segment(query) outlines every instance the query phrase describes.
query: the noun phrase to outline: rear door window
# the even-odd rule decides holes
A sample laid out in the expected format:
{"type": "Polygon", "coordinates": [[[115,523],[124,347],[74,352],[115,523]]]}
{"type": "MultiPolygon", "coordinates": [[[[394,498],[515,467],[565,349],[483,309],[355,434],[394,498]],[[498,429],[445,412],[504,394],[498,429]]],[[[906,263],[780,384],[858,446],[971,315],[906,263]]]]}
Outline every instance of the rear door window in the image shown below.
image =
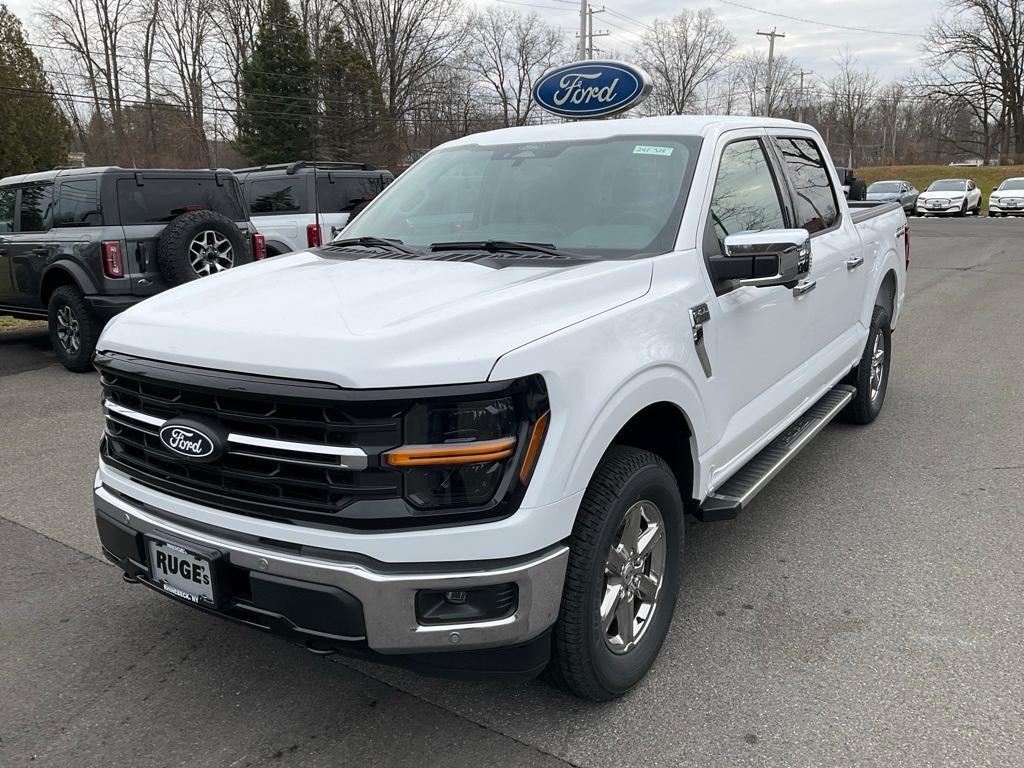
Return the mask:
{"type": "Polygon", "coordinates": [[[351,212],[363,203],[369,202],[383,190],[391,179],[378,174],[371,176],[345,176],[332,174],[327,176],[319,176],[317,180],[317,192],[320,211],[326,213],[351,212]]]}
{"type": "Polygon", "coordinates": [[[221,179],[220,185],[215,178],[162,177],[158,178],[144,177],[142,186],[132,178],[121,179],[117,181],[118,202],[122,225],[133,225],[166,223],[184,213],[197,210],[209,210],[222,214],[235,222],[247,219],[241,203],[241,198],[237,182],[233,177],[221,179]]]}
{"type": "Polygon", "coordinates": [[[98,184],[95,179],[85,180],[64,181],[60,184],[56,209],[55,226],[59,227],[82,226],[99,226],[102,222],[98,192],[98,184]]]}
{"type": "Polygon", "coordinates": [[[288,176],[284,178],[274,178],[251,181],[247,186],[250,213],[254,215],[266,215],[302,212],[308,210],[305,177],[288,176]]]}
{"type": "Polygon", "coordinates": [[[795,195],[796,227],[806,229],[810,234],[831,228],[838,220],[838,203],[824,159],[816,143],[809,139],[795,138],[777,138],[776,143],[782,155],[795,195]]]}
{"type": "Polygon", "coordinates": [[[20,217],[19,232],[39,232],[48,230],[50,225],[53,190],[53,184],[34,184],[21,188],[20,217]]]}

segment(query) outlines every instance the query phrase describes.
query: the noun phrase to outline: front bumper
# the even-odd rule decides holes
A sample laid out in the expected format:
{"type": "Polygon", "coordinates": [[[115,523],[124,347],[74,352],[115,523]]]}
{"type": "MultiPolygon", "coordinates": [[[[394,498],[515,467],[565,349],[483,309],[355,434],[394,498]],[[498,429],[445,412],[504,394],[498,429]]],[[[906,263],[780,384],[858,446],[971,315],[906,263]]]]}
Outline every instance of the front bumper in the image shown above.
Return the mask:
{"type": "Polygon", "coordinates": [[[315,650],[375,657],[382,661],[436,669],[485,667],[480,672],[534,674],[547,661],[547,633],[557,617],[569,550],[562,544],[525,558],[497,561],[389,565],[357,556],[343,557],[341,553],[290,545],[203,526],[164,513],[100,484],[93,492],[97,523],[105,555],[122,568],[127,578],[160,589],[151,578],[143,536],[153,536],[220,552],[225,589],[218,607],[205,609],[227,618],[284,635],[315,650]],[[419,590],[468,590],[489,585],[515,583],[519,598],[513,613],[503,619],[426,625],[417,618],[416,599],[419,590]]]}
{"type": "Polygon", "coordinates": [[[1017,205],[1013,207],[1008,207],[997,202],[990,202],[988,207],[989,213],[999,213],[1011,215],[1024,215],[1024,207],[1017,205]]]}
{"type": "Polygon", "coordinates": [[[939,208],[935,208],[929,205],[918,203],[916,207],[916,213],[920,215],[927,214],[954,214],[958,213],[962,210],[963,202],[958,200],[956,203],[949,204],[939,208]]]}

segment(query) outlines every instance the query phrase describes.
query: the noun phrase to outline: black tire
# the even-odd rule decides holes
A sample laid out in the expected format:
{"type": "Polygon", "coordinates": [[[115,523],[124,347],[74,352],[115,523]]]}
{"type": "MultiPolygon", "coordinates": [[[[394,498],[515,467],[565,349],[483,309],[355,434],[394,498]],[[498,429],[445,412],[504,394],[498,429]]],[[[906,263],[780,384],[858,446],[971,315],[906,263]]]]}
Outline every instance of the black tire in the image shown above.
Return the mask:
{"type": "Polygon", "coordinates": [[[209,232],[215,233],[210,239],[211,244],[219,238],[227,241],[230,246],[230,257],[226,256],[227,251],[218,259],[213,258],[212,253],[202,267],[213,272],[248,263],[252,260],[251,248],[235,223],[222,214],[207,210],[186,212],[172,220],[160,235],[157,245],[156,256],[159,270],[165,282],[172,287],[205,276],[193,264],[193,254],[190,250],[198,237],[209,232]]]}
{"type": "Polygon", "coordinates": [[[965,217],[968,212],[968,205],[966,199],[962,205],[960,209],[956,214],[959,217],[965,217]]]}
{"type": "MultiPolygon", "coordinates": [[[[559,617],[553,631],[551,660],[546,674],[549,680],[573,695],[594,701],[607,701],[625,694],[643,678],[657,657],[669,628],[677,598],[683,539],[683,506],[676,479],[666,463],[652,452],[614,445],[601,461],[585,493],[570,541],[570,554],[559,617]],[[663,523],[664,560],[660,584],[655,593],[654,607],[636,636],[635,645],[615,653],[606,638],[611,630],[602,628],[600,616],[601,602],[607,590],[622,590],[606,583],[606,569],[613,547],[622,535],[627,513],[641,501],[653,504],[663,523]]],[[[652,574],[653,553],[643,565],[632,573],[652,574]]],[[[631,612],[637,602],[644,603],[639,588],[627,603],[631,612]]],[[[625,560],[631,567],[643,559],[625,560]]],[[[627,580],[614,575],[616,585],[627,580]]],[[[642,523],[644,532],[650,530],[650,523],[642,523]]],[[[618,625],[614,618],[610,626],[618,625]]]]}
{"type": "Polygon", "coordinates": [[[49,335],[55,354],[64,367],[73,372],[85,372],[91,369],[93,354],[103,325],[86,302],[80,289],[73,285],[64,285],[57,288],[50,297],[48,304],[49,335]]]}
{"type": "Polygon", "coordinates": [[[864,425],[871,423],[879,414],[884,403],[891,361],[891,332],[889,315],[885,308],[875,305],[867,342],[859,364],[850,373],[846,381],[857,388],[853,399],[842,412],[841,417],[845,422],[864,425]],[[872,382],[872,361],[876,349],[875,344],[880,335],[883,354],[881,370],[876,384],[872,382]]]}

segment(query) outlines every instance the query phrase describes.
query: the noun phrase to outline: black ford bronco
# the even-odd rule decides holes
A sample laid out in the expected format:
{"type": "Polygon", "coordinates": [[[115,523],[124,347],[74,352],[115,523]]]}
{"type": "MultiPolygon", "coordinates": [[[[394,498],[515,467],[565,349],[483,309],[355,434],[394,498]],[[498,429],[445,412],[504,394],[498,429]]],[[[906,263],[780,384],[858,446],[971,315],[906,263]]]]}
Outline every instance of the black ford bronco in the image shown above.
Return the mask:
{"type": "Polygon", "coordinates": [[[97,338],[105,321],[121,310],[167,288],[264,257],[265,244],[246,214],[237,180],[230,170],[144,170],[111,167],[63,169],[5,178],[0,183],[0,313],[27,319],[46,319],[57,358],[71,371],[88,371],[97,338]]]}

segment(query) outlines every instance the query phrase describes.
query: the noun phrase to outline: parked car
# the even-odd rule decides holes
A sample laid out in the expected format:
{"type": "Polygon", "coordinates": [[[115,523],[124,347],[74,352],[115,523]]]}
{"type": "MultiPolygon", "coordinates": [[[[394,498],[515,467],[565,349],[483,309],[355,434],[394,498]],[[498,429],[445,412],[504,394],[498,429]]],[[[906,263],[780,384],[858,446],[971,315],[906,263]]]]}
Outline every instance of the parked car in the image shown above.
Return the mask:
{"type": "MultiPolygon", "coordinates": [[[[548,668],[553,679],[578,696],[602,701],[621,695],[645,676],[667,635],[681,575],[684,513],[705,521],[733,518],[834,417],[865,425],[878,417],[885,401],[892,351],[891,334],[903,305],[910,240],[905,214],[895,202],[847,205],[820,135],[808,125],[772,119],[675,116],[537,125],[471,135],[432,150],[367,207],[334,244],[265,261],[155,298],[120,315],[106,329],[98,346],[106,426],[94,488],[97,525],[104,552],[126,575],[174,599],[284,635],[320,653],[348,653],[439,674],[529,676],[548,668]]],[[[140,622],[131,639],[141,643],[152,630],[140,622]]]]}
{"type": "Polygon", "coordinates": [[[891,202],[899,202],[906,213],[910,213],[914,211],[920,192],[910,182],[899,180],[874,181],[867,189],[866,199],[870,201],[891,202]]]}
{"type": "Polygon", "coordinates": [[[964,216],[971,212],[976,214],[980,213],[982,193],[973,180],[957,179],[940,179],[931,183],[927,190],[919,194],[915,210],[919,214],[951,215],[964,216]]]}
{"type": "Polygon", "coordinates": [[[1024,177],[1017,177],[1007,179],[1000,183],[999,187],[990,193],[988,211],[989,217],[999,215],[1004,216],[1024,214],[1024,177]]]}
{"type": "Polygon", "coordinates": [[[332,239],[343,229],[349,218],[357,213],[394,179],[392,172],[363,163],[345,162],[298,161],[292,163],[241,169],[236,171],[243,188],[244,197],[254,225],[266,237],[268,255],[274,256],[319,245],[332,239]]]}
{"type": "Polygon", "coordinates": [[[56,357],[71,371],[91,370],[92,354],[104,322],[118,312],[165,289],[257,259],[263,256],[263,241],[245,214],[237,181],[229,170],[144,170],[111,167],[66,169],[5,178],[0,183],[0,313],[22,318],[47,320],[56,357]]]}

